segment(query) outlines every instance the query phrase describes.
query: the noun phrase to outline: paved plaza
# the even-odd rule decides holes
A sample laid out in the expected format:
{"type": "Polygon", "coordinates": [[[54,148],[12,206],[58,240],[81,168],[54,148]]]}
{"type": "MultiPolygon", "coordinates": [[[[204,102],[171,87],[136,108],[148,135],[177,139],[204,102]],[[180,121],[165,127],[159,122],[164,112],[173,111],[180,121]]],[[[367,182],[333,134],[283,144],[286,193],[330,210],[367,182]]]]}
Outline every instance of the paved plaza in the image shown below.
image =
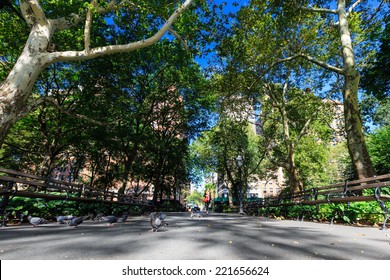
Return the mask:
{"type": "Polygon", "coordinates": [[[390,230],[380,230],[375,227],[361,227],[286,220],[281,221],[259,217],[240,216],[236,214],[222,214],[212,213],[201,218],[191,218],[189,213],[166,213],[169,226],[162,228],[157,232],[150,232],[149,216],[130,217],[126,223],[118,223],[111,226],[102,221],[86,221],[77,228],[51,223],[34,228],[28,224],[0,228],[0,260],[135,260],[139,259],[154,260],[322,260],[390,260],[390,230]]]}

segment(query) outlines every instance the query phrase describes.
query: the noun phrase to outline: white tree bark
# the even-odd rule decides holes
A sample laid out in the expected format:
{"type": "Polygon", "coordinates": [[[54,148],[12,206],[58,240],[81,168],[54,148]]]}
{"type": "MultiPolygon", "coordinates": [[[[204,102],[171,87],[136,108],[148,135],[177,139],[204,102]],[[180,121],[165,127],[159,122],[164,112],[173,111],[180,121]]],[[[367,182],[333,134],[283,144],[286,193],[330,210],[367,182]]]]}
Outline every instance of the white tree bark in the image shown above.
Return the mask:
{"type": "MultiPolygon", "coordinates": [[[[92,14],[89,10],[85,18],[78,15],[70,15],[69,19],[64,18],[56,19],[47,19],[44,12],[39,4],[38,0],[21,0],[19,1],[22,14],[26,22],[31,28],[29,36],[21,55],[6,79],[0,86],[0,149],[5,139],[5,138],[13,124],[26,115],[31,107],[29,103],[32,89],[40,73],[48,66],[57,62],[88,60],[104,55],[119,53],[129,52],[155,44],[164,34],[170,30],[173,23],[191,4],[194,0],[187,0],[175,11],[172,14],[161,28],[152,36],[146,39],[133,42],[123,45],[115,45],[99,47],[91,49],[89,45],[90,39],[90,27],[92,23],[92,14]],[[48,51],[48,47],[51,41],[53,34],[58,30],[62,30],[67,29],[83,21],[86,20],[85,35],[85,49],[82,51],[66,51],[64,52],[48,51]]],[[[116,1],[111,1],[105,9],[98,7],[95,0],[92,0],[91,4],[100,15],[119,8],[125,1],[120,4],[115,4],[116,1]]]]}
{"type": "Polygon", "coordinates": [[[346,9],[346,0],[338,0],[338,7],[337,12],[339,19],[339,28],[343,59],[344,81],[343,93],[344,105],[345,126],[347,137],[348,150],[354,166],[355,172],[358,175],[359,179],[373,176],[376,174],[369,156],[363,132],[362,123],[358,106],[358,92],[360,76],[356,69],[355,59],[350,32],[348,24],[348,15],[352,10],[361,1],[356,1],[348,12],[346,9]]]}

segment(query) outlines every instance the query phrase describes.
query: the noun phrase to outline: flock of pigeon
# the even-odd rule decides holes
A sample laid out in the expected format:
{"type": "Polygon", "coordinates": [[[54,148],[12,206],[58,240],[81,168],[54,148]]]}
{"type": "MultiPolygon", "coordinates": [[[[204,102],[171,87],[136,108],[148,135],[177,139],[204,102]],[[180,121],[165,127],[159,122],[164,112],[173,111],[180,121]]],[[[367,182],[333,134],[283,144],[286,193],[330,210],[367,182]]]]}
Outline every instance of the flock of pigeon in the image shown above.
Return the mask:
{"type": "MultiPolygon", "coordinates": [[[[128,218],[129,214],[127,213],[122,213],[124,214],[120,217],[113,215],[106,216],[102,214],[97,214],[95,218],[91,215],[83,216],[76,217],[72,215],[60,216],[56,216],[56,220],[58,224],[68,224],[69,226],[78,227],[84,221],[88,219],[95,220],[103,220],[107,222],[109,226],[111,226],[116,223],[119,222],[125,223],[128,218]]],[[[150,224],[152,228],[151,231],[153,232],[157,232],[159,228],[164,226],[168,226],[168,224],[165,220],[167,215],[161,212],[158,215],[155,211],[150,214],[150,224]]],[[[36,217],[28,216],[27,218],[30,224],[34,227],[42,224],[46,224],[50,221],[40,217],[36,217]]],[[[23,214],[20,218],[23,219],[23,214]]]]}

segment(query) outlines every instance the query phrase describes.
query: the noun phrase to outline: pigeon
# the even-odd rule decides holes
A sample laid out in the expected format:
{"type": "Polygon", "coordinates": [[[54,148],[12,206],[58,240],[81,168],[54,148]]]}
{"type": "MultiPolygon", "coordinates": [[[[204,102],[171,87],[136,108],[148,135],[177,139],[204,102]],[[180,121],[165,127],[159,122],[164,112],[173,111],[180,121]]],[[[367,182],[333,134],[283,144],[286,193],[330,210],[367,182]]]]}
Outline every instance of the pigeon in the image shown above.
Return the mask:
{"type": "Polygon", "coordinates": [[[117,217],[113,215],[111,215],[103,217],[104,220],[108,222],[111,227],[114,223],[118,222],[118,217],[117,217]]]}
{"type": "Polygon", "coordinates": [[[97,216],[92,219],[93,221],[98,220],[99,222],[102,218],[103,220],[104,214],[103,213],[99,213],[96,215],[97,216]]]}
{"type": "Polygon", "coordinates": [[[203,217],[201,213],[196,211],[196,212],[191,211],[191,218],[195,218],[194,217],[198,218],[202,218],[203,217]]]}
{"type": "Polygon", "coordinates": [[[152,212],[150,215],[150,223],[152,227],[151,231],[153,232],[157,232],[159,227],[161,226],[162,222],[160,218],[158,217],[156,217],[156,212],[152,212]]]}
{"type": "Polygon", "coordinates": [[[127,219],[129,215],[128,213],[123,213],[122,217],[117,217],[113,215],[111,215],[103,217],[103,219],[109,223],[109,225],[111,225],[115,223],[120,222],[124,223],[127,219]]]}
{"type": "Polygon", "coordinates": [[[128,219],[129,214],[126,212],[124,213],[123,214],[121,220],[123,223],[127,221],[126,220],[128,219]]]}
{"type": "Polygon", "coordinates": [[[67,221],[73,218],[73,215],[68,215],[66,216],[56,216],[56,220],[58,224],[65,224],[65,221],[67,221]]]}
{"type": "Polygon", "coordinates": [[[86,217],[73,217],[72,219],[68,220],[68,225],[70,226],[77,227],[89,216],[84,216],[86,217]]]}
{"type": "Polygon", "coordinates": [[[43,218],[37,217],[28,216],[27,218],[28,220],[33,226],[34,227],[38,226],[40,224],[45,224],[49,222],[47,220],[43,218]]]}
{"type": "Polygon", "coordinates": [[[164,221],[166,217],[166,214],[165,214],[161,212],[160,211],[159,218],[162,220],[160,221],[164,221]]]}
{"type": "Polygon", "coordinates": [[[86,216],[84,216],[84,220],[89,220],[87,219],[92,220],[94,219],[94,215],[91,213],[90,213],[86,216]]]}
{"type": "Polygon", "coordinates": [[[151,231],[153,232],[157,232],[159,227],[164,226],[164,225],[168,226],[168,223],[165,222],[166,216],[164,213],[161,213],[157,216],[156,212],[152,212],[150,215],[150,223],[152,227],[151,231]]]}

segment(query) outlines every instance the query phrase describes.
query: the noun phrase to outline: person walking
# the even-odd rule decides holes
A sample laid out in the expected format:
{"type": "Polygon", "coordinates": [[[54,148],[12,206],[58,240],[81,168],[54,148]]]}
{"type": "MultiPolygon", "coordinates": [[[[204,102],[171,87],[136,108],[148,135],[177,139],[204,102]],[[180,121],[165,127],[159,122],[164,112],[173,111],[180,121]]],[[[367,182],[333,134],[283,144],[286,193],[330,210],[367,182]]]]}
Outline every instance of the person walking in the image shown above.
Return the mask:
{"type": "Polygon", "coordinates": [[[206,190],[204,194],[204,196],[203,200],[205,204],[205,213],[208,214],[210,202],[211,200],[211,195],[209,190],[206,190]]]}

